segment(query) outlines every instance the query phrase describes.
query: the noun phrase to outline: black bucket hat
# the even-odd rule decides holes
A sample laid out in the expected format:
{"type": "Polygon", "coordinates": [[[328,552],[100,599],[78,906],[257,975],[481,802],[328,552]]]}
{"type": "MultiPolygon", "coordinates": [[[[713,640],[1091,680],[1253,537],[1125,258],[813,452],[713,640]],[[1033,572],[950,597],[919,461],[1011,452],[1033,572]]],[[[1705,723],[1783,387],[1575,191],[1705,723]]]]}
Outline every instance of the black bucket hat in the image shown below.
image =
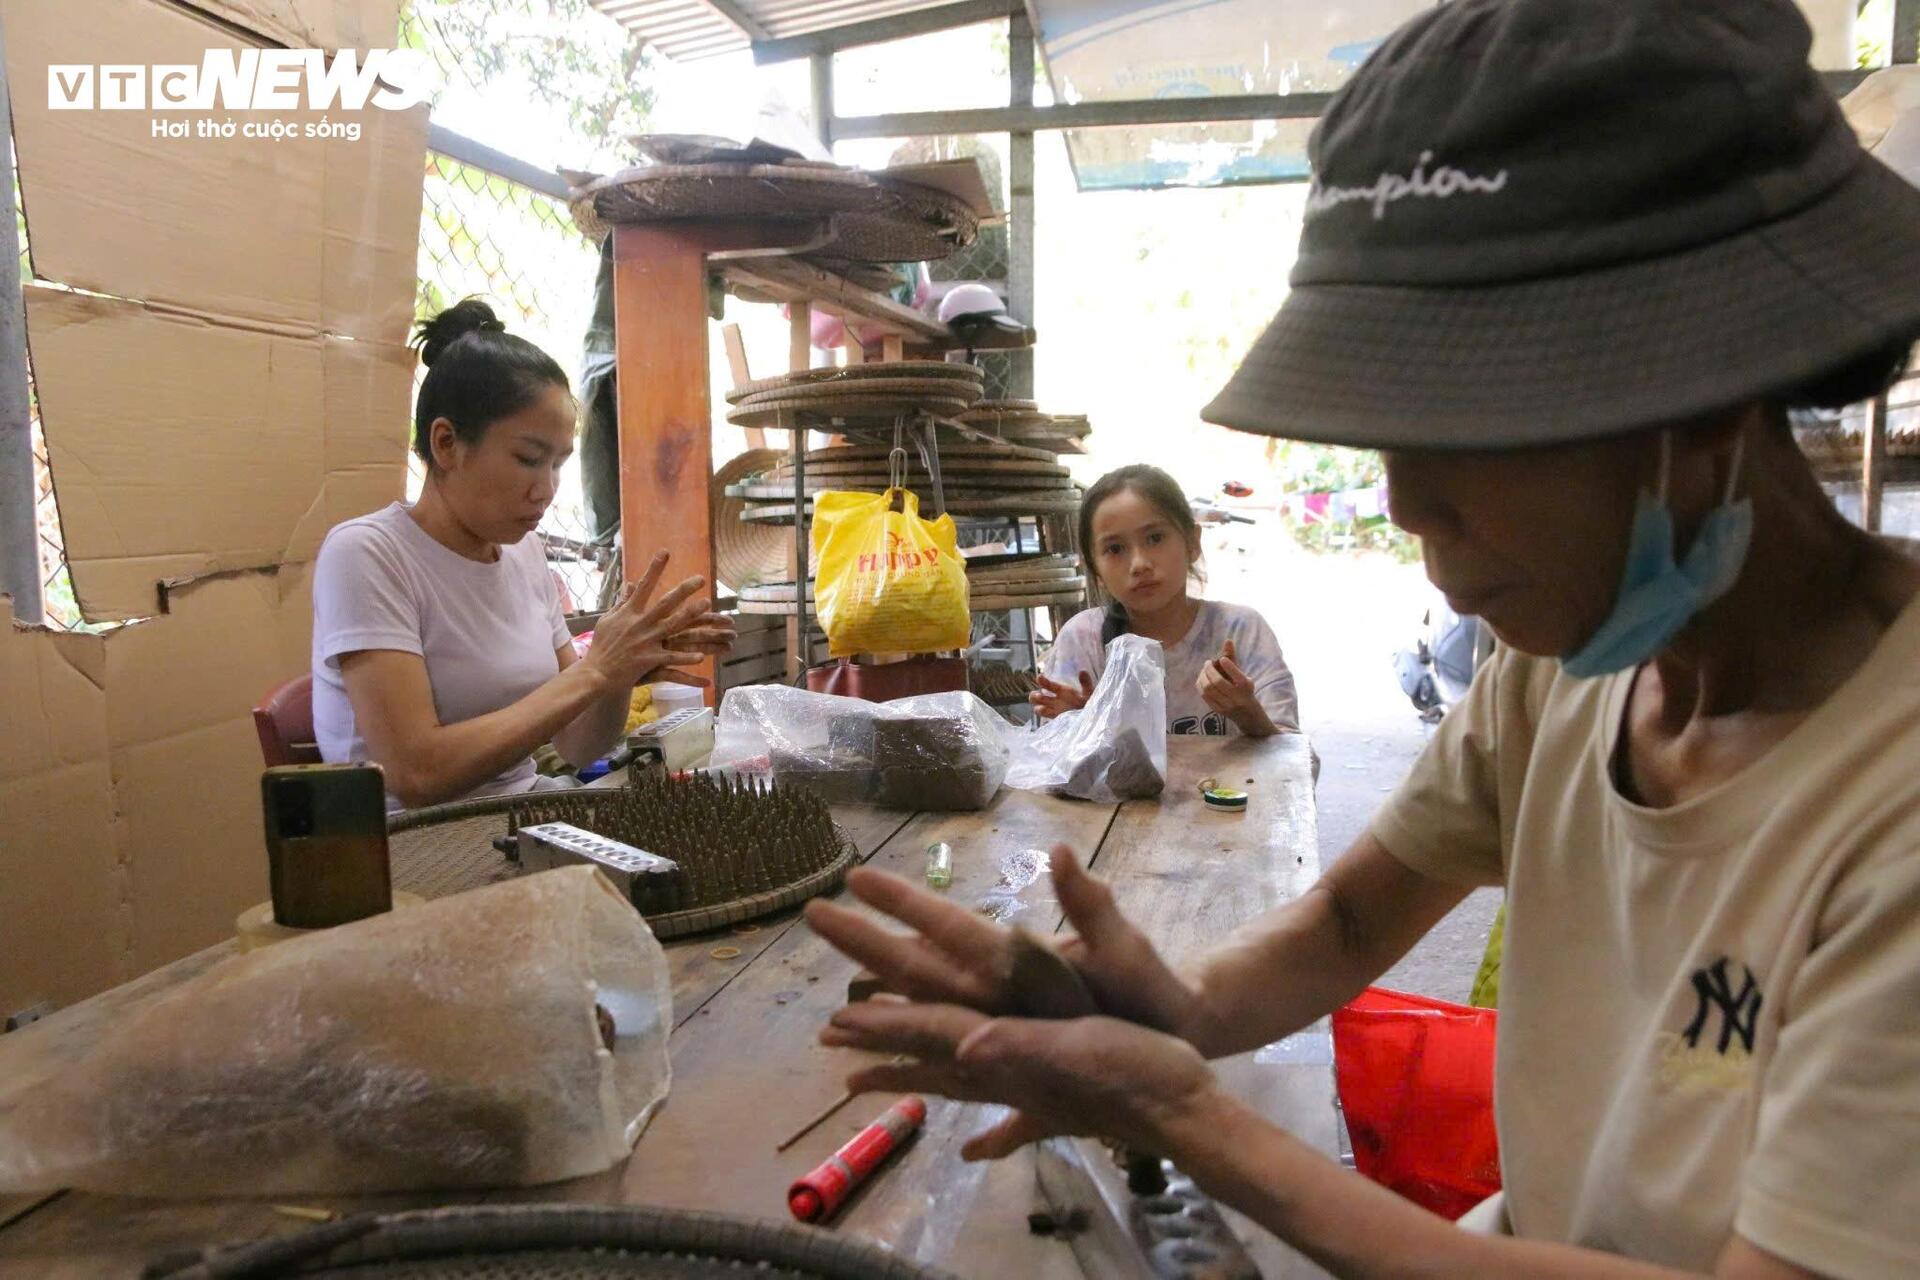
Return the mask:
{"type": "Polygon", "coordinates": [[[1810,29],[1790,0],[1452,0],[1397,31],[1334,98],[1309,143],[1314,174],[1289,298],[1203,418],[1253,433],[1369,448],[1481,449],[1550,445],[1605,437],[1778,394],[1920,333],[1920,193],[1862,150],[1831,94],[1807,62],[1810,29]]]}

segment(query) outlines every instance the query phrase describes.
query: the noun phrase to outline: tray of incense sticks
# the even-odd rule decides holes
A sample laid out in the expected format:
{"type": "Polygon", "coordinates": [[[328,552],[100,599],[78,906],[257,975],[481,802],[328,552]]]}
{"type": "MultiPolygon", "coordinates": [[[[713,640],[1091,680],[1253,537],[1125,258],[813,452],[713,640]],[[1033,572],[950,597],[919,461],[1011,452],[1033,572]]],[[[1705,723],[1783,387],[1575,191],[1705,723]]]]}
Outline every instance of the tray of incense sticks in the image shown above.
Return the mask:
{"type": "Polygon", "coordinates": [[[395,886],[433,898],[518,873],[515,864],[499,851],[495,841],[510,841],[521,828],[551,822],[565,822],[675,862],[677,875],[636,878],[633,901],[659,939],[674,938],[753,920],[837,889],[859,854],[856,846],[835,824],[825,803],[805,789],[699,773],[671,778],[657,771],[634,770],[625,787],[520,793],[410,811],[390,820],[389,839],[395,886]]]}

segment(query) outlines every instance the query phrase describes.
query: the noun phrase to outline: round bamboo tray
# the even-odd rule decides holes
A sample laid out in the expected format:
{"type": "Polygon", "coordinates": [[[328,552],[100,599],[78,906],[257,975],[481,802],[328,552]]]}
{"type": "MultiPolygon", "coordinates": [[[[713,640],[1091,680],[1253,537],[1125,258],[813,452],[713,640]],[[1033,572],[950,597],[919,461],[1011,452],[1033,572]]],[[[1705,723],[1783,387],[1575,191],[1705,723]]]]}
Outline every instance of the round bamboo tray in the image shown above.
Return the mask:
{"type": "Polygon", "coordinates": [[[963,202],[941,191],[906,183],[880,184],[856,170],[808,164],[648,164],[591,180],[575,190],[569,207],[579,231],[597,242],[614,224],[684,219],[741,218],[830,221],[832,240],[815,251],[852,261],[875,262],[931,261],[943,258],[972,243],[978,233],[978,218],[963,202]]]}
{"type": "Polygon", "coordinates": [[[786,560],[792,540],[771,526],[744,523],[739,519],[747,504],[729,493],[729,487],[774,466],[784,454],[776,449],[749,450],[728,461],[714,474],[710,486],[714,534],[714,577],[736,590],[780,577],[787,573],[786,560]]]}
{"type": "MultiPolygon", "coordinates": [[[[1053,460],[1040,461],[1023,458],[949,458],[947,450],[941,449],[938,460],[943,477],[1067,477],[1070,473],[1066,467],[1053,460]]],[[[888,459],[884,457],[850,459],[807,460],[806,476],[876,478],[884,485],[888,476],[888,459]]],[[[791,464],[784,456],[757,474],[756,483],[791,483],[791,464]]],[[[917,449],[908,449],[909,467],[919,471],[921,461],[917,449]]]]}
{"type": "Polygon", "coordinates": [[[957,1280],[949,1273],[921,1265],[877,1245],[822,1229],[765,1218],[743,1218],[679,1209],[548,1203],[473,1205],[351,1217],[305,1231],[211,1247],[196,1255],[174,1256],[152,1263],[146,1274],[158,1280],[219,1276],[232,1280],[258,1280],[294,1276],[351,1276],[359,1280],[602,1280],[738,1280],[749,1275],[764,1280],[957,1280]]]}
{"type": "Polygon", "coordinates": [[[935,361],[910,361],[904,360],[842,367],[810,369],[746,382],[729,391],[725,398],[731,404],[770,393],[811,391],[820,388],[865,388],[874,383],[924,382],[960,382],[979,388],[984,386],[984,373],[975,366],[935,361]]]}
{"type": "Polygon", "coordinates": [[[745,427],[780,427],[783,414],[809,422],[891,422],[919,414],[950,415],[966,408],[967,400],[950,395],[883,395],[871,394],[819,399],[777,397],[745,402],[730,409],[726,417],[733,424],[745,427]]]}
{"type": "MultiPolygon", "coordinates": [[[[997,492],[990,493],[947,491],[945,505],[948,513],[959,516],[1069,515],[1078,512],[1082,492],[1076,487],[1071,489],[1042,491],[1013,495],[997,492]]],[[[795,513],[789,489],[787,502],[753,506],[741,514],[742,521],[757,523],[792,524],[795,513]]],[[[922,512],[930,510],[930,496],[922,495],[922,512]]],[[[812,502],[806,504],[808,517],[812,515],[812,502]]]]}
{"type": "MultiPolygon", "coordinates": [[[[1004,593],[982,594],[969,593],[968,612],[999,612],[1037,608],[1084,605],[1087,597],[1084,585],[1074,588],[1059,583],[1057,589],[1018,594],[1004,593]]],[[[738,606],[740,614],[758,616],[792,616],[797,612],[793,601],[750,601],[742,599],[738,606]]]]}
{"type": "MultiPolygon", "coordinates": [[[[944,471],[952,464],[990,460],[1022,460],[1054,464],[1053,453],[998,442],[952,441],[942,437],[939,443],[939,455],[944,471]]],[[[884,463],[891,453],[891,441],[862,441],[835,445],[809,451],[805,456],[809,468],[817,464],[877,459],[884,463]]],[[[917,462],[917,454],[910,450],[910,455],[917,462]]]]}
{"type": "MultiPolygon", "coordinates": [[[[943,479],[949,502],[961,494],[1002,494],[1071,491],[1075,485],[1068,476],[978,476],[957,478],[944,475],[943,479]]],[[[817,478],[809,470],[804,487],[807,494],[813,496],[826,491],[884,491],[890,484],[885,472],[858,476],[825,476],[817,478]]],[[[752,502],[761,501],[792,500],[794,491],[792,478],[783,479],[755,479],[727,486],[727,496],[752,502]]],[[[931,500],[931,482],[924,475],[910,472],[905,487],[921,494],[923,510],[931,500]]]]}
{"type": "MultiPolygon", "coordinates": [[[[567,821],[594,831],[593,809],[620,803],[622,788],[580,788],[497,795],[392,814],[387,825],[393,887],[433,899],[514,877],[520,869],[491,843],[517,829],[516,814],[539,821],[567,821]]],[[[702,878],[694,884],[697,902],[678,910],[643,913],[656,937],[664,940],[715,929],[772,914],[837,888],[859,855],[854,843],[835,825],[835,849],[810,865],[797,866],[782,874],[759,877],[765,884],[742,883],[746,878],[728,873],[702,878]]]]}
{"type": "MultiPolygon", "coordinates": [[[[1048,563],[1026,568],[1009,567],[977,574],[969,570],[967,577],[970,593],[1004,596],[1031,594],[1050,594],[1071,590],[1085,590],[1085,579],[1073,564],[1048,563]]],[[[742,605],[793,604],[796,588],[791,580],[765,583],[742,590],[737,598],[742,605]]],[[[815,580],[809,579],[808,600],[813,601],[815,580]]]]}

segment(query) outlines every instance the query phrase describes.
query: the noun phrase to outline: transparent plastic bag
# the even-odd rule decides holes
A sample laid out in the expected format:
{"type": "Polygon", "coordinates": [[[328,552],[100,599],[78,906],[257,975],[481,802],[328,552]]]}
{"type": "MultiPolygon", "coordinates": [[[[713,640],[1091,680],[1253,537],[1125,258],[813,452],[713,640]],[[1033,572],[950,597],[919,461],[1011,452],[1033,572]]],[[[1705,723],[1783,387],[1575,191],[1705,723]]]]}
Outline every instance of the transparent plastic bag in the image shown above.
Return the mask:
{"type": "Polygon", "coordinates": [[[1158,795],[1164,788],[1168,765],[1164,651],[1158,641],[1125,633],[1108,644],[1105,669],[1086,705],[1048,721],[1016,739],[1006,785],[1108,803],[1158,795]]]}
{"type": "Polygon", "coordinates": [[[671,983],[663,951],[636,911],[594,869],[577,866],[528,876],[227,958],[174,988],[113,1004],[97,1039],[54,1025],[44,1037],[29,1029],[0,1044],[0,1193],[73,1187],[113,1194],[198,1197],[389,1192],[530,1185],[593,1173],[624,1159],[668,1088],[671,983]],[[612,1018],[613,1049],[606,1049],[601,1011],[612,1018]]]}
{"type": "Polygon", "coordinates": [[[970,692],[919,695],[881,704],[771,684],[729,689],[722,702],[711,766],[743,773],[769,774],[777,784],[807,786],[828,801],[864,801],[904,810],[977,810],[988,805],[1006,777],[1009,759],[1007,726],[994,711],[970,692]]]}

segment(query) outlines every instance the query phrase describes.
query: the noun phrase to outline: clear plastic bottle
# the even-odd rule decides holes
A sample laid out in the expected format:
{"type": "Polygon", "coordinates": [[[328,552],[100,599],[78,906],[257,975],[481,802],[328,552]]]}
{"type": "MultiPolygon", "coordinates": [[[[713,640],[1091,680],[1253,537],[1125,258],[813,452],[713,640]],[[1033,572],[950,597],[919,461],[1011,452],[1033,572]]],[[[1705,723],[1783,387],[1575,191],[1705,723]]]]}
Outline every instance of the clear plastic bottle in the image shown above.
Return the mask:
{"type": "Polygon", "coordinates": [[[926,880],[930,887],[943,890],[950,886],[952,878],[952,850],[947,842],[938,842],[927,847],[926,880]]]}

